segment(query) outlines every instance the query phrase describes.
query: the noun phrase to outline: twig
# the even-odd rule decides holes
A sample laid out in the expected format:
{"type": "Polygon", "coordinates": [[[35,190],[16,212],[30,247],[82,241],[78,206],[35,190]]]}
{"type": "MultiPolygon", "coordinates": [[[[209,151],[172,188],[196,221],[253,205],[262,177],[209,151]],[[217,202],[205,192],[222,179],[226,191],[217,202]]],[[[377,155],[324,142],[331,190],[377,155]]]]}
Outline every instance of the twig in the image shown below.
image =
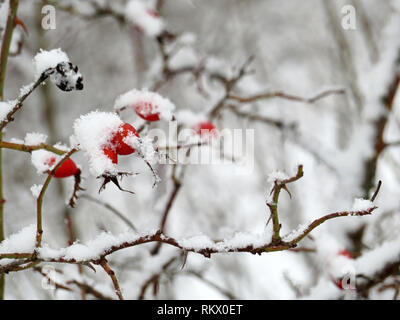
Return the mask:
{"type": "Polygon", "coordinates": [[[90,201],[98,204],[104,207],[114,214],[130,227],[133,231],[137,232],[137,229],[131,221],[127,218],[120,212],[115,208],[109,204],[93,197],[87,194],[83,194],[82,196],[81,194],[81,198],[84,198],[90,201]]]}

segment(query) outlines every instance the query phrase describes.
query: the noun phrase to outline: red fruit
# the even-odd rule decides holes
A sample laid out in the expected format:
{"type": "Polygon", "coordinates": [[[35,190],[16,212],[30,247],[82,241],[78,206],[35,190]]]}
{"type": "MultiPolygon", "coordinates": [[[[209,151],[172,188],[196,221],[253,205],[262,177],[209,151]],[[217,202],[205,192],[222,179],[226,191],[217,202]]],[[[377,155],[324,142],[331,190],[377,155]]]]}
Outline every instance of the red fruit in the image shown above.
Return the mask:
{"type": "MultiPolygon", "coordinates": [[[[68,158],[56,171],[54,175],[55,178],[63,178],[73,176],[77,174],[80,171],[72,159],[68,158]]],[[[50,166],[54,164],[57,158],[53,157],[49,159],[48,164],[50,166]]]]}
{"type": "Polygon", "coordinates": [[[203,122],[202,122],[194,126],[193,128],[196,132],[198,134],[203,137],[216,136],[217,136],[216,128],[215,127],[211,122],[207,121],[203,122]]]}
{"type": "Polygon", "coordinates": [[[112,163],[117,164],[118,164],[118,158],[117,153],[110,148],[105,148],[104,147],[103,152],[112,162],[112,163]]]}
{"type": "Polygon", "coordinates": [[[124,138],[134,135],[138,137],[139,139],[139,135],[134,127],[129,124],[125,123],[119,127],[117,132],[115,134],[111,142],[112,144],[115,148],[117,154],[120,155],[128,155],[134,152],[136,150],[135,149],[131,147],[131,146],[124,142],[124,138]]]}
{"type": "Polygon", "coordinates": [[[135,111],[138,115],[139,116],[145,120],[152,122],[153,121],[159,121],[160,117],[159,112],[155,112],[156,107],[150,102],[146,101],[141,101],[143,102],[136,103],[133,107],[135,111]]]}

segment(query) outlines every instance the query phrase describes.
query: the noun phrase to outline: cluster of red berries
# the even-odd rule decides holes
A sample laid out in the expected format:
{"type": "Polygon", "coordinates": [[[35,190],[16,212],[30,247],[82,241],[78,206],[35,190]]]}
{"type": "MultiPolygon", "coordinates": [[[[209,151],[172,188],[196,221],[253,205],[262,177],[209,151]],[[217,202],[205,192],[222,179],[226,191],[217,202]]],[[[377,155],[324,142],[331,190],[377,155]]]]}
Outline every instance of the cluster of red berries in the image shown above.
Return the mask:
{"type": "MultiPolygon", "coordinates": [[[[351,253],[348,251],[344,249],[343,249],[339,251],[337,255],[340,256],[342,256],[348,259],[354,259],[351,253]]],[[[343,283],[344,278],[336,278],[338,279],[332,278],[333,283],[341,290],[344,290],[343,283]]]]}

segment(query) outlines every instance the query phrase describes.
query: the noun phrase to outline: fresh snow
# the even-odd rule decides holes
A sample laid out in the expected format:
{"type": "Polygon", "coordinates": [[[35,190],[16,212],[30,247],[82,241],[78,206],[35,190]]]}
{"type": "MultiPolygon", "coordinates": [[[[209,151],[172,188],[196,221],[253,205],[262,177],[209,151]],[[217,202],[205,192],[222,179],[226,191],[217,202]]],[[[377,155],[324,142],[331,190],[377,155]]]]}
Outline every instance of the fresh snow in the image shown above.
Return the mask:
{"type": "Polygon", "coordinates": [[[27,145],[38,145],[42,143],[45,143],[47,139],[47,135],[40,133],[27,133],[24,140],[24,144],[27,145]]]}
{"type": "Polygon", "coordinates": [[[154,10],[150,7],[146,5],[143,1],[137,0],[132,0],[127,3],[125,13],[127,20],[131,22],[147,35],[151,37],[155,37],[162,33],[165,26],[164,22],[162,18],[153,14],[154,10]]]}
{"type": "Polygon", "coordinates": [[[28,226],[4,239],[0,244],[0,253],[18,253],[31,252],[34,248],[35,241],[35,237],[36,225],[32,224],[28,226]]]}
{"type": "Polygon", "coordinates": [[[73,126],[74,130],[74,134],[71,140],[79,149],[83,150],[88,160],[91,174],[97,177],[105,173],[114,174],[117,172],[117,166],[104,154],[103,149],[106,147],[111,147],[111,141],[114,134],[123,123],[117,114],[108,112],[93,111],[85,115],[83,115],[74,122],[73,126]]]}

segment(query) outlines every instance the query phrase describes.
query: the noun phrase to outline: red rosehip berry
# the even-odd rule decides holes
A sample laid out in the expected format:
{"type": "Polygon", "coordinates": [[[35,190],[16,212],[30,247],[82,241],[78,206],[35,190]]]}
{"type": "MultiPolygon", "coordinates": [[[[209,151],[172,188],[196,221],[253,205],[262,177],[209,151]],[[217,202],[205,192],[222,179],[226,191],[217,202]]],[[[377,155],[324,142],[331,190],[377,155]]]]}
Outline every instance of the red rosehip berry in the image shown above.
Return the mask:
{"type": "Polygon", "coordinates": [[[128,155],[134,152],[135,150],[134,148],[129,145],[125,142],[124,143],[124,139],[130,136],[134,135],[139,138],[139,135],[134,127],[129,124],[125,123],[118,128],[118,129],[111,141],[112,144],[115,148],[117,154],[120,155],[128,155]]]}
{"type": "MultiPolygon", "coordinates": [[[[63,178],[73,176],[80,172],[80,170],[72,159],[68,158],[56,171],[54,175],[55,178],[63,178]]],[[[47,165],[51,166],[55,164],[56,161],[56,157],[52,157],[47,161],[47,165]]]]}
{"type": "Polygon", "coordinates": [[[142,101],[135,104],[133,107],[138,116],[147,121],[151,122],[160,120],[160,116],[159,112],[155,111],[156,107],[150,102],[146,101],[142,101]]]}
{"type": "Polygon", "coordinates": [[[354,259],[351,253],[348,251],[344,249],[343,249],[339,251],[338,254],[339,256],[343,256],[348,258],[350,259],[354,259]]]}
{"type": "Polygon", "coordinates": [[[104,147],[103,152],[112,162],[112,163],[117,164],[118,164],[118,157],[116,152],[110,148],[105,148],[104,147]]]}

